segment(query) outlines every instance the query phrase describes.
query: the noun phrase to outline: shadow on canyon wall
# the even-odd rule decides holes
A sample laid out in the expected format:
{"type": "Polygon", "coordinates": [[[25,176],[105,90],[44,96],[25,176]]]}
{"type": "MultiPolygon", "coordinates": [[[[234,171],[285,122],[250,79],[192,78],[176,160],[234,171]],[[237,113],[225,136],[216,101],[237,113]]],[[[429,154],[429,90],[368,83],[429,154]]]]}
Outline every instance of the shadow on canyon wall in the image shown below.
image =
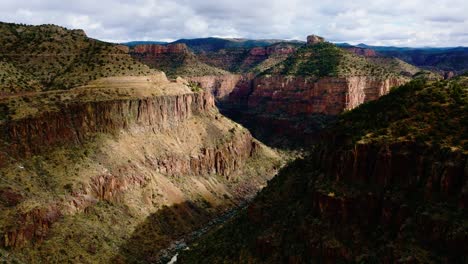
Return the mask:
{"type": "Polygon", "coordinates": [[[148,216],[144,222],[137,226],[130,238],[120,249],[119,255],[114,258],[113,263],[163,263],[160,261],[171,259],[172,250],[181,249],[177,242],[185,244],[184,240],[189,240],[195,238],[199,233],[201,228],[209,225],[210,221],[221,214],[223,206],[214,207],[204,200],[200,205],[190,201],[186,201],[181,203],[170,206],[165,206],[156,212],[148,216]]]}

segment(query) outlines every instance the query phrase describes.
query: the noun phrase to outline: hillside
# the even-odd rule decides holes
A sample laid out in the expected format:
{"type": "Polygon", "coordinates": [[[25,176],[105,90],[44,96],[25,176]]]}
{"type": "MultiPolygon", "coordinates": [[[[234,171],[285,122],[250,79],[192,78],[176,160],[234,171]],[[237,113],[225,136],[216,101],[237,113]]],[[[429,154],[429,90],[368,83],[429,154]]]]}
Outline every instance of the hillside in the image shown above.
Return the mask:
{"type": "Polygon", "coordinates": [[[337,122],[326,130],[320,145],[316,147],[308,157],[292,163],[281,171],[256,198],[254,202],[235,219],[191,246],[190,250],[182,252],[181,263],[283,263],[348,262],[371,263],[377,262],[396,263],[463,263],[467,261],[468,214],[467,209],[467,181],[466,166],[468,158],[468,77],[461,77],[452,81],[429,82],[415,81],[395,89],[389,94],[374,102],[370,102],[340,116],[337,122]]]}
{"type": "Polygon", "coordinates": [[[231,72],[240,74],[245,73],[258,73],[273,66],[286,59],[291,54],[295,52],[298,47],[302,46],[302,43],[286,42],[279,42],[274,44],[265,46],[259,46],[251,48],[246,48],[242,47],[222,49],[215,51],[208,51],[197,54],[198,58],[205,63],[231,72]]]}
{"type": "Polygon", "coordinates": [[[123,50],[119,46],[88,38],[82,30],[69,30],[65,28],[53,25],[30,26],[6,23],[0,23],[0,55],[1,67],[8,65],[5,78],[0,78],[1,92],[16,92],[21,91],[67,89],[85,84],[90,81],[102,77],[131,75],[135,76],[155,73],[146,66],[135,61],[123,50]],[[12,80],[19,80],[14,82],[17,87],[12,86],[12,80]]]}
{"type": "Polygon", "coordinates": [[[321,42],[310,45],[306,45],[302,47],[295,53],[283,62],[272,68],[267,70],[262,74],[276,75],[309,76],[313,76],[318,78],[323,77],[338,77],[361,76],[371,76],[385,78],[396,76],[395,73],[373,62],[371,59],[348,52],[329,42],[321,42]]]}

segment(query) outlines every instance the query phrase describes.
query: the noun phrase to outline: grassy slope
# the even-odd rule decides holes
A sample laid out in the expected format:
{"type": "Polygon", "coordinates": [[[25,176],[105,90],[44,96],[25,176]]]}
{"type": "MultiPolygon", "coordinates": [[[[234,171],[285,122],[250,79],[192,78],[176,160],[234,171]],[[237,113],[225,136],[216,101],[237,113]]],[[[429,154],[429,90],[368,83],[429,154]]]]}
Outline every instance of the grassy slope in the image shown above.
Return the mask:
{"type": "MultiPolygon", "coordinates": [[[[317,260],[335,262],[333,256],[348,251],[356,263],[379,263],[384,256],[394,253],[404,261],[426,263],[436,263],[444,259],[450,262],[466,260],[466,254],[453,247],[453,253],[449,253],[436,245],[426,244],[417,238],[418,235],[429,239],[430,235],[413,220],[401,227],[403,231],[388,229],[384,226],[373,227],[368,230],[360,229],[351,224],[338,226],[333,224],[333,218],[322,217],[312,214],[312,198],[318,193],[331,197],[346,198],[351,201],[360,194],[370,192],[380,192],[378,187],[335,181],[333,175],[325,175],[314,165],[313,155],[293,162],[281,171],[256,198],[250,209],[242,212],[239,217],[191,246],[192,250],[183,253],[180,258],[183,263],[279,263],[295,261],[299,263],[317,260]],[[322,248],[328,255],[313,252],[314,247],[322,248]]],[[[389,144],[393,142],[415,142],[424,148],[434,149],[440,153],[461,152],[466,154],[468,150],[468,77],[461,77],[455,81],[426,83],[422,82],[413,82],[397,89],[376,101],[368,103],[340,116],[339,121],[327,131],[330,135],[347,139],[348,144],[325,142],[324,148],[350,150],[357,144],[373,143],[378,144],[389,144]]],[[[421,197],[419,191],[406,193],[397,186],[391,186],[381,191],[392,200],[410,204],[411,210],[421,217],[430,217],[434,222],[443,221],[447,239],[464,238],[468,233],[467,211],[453,204],[435,201],[430,202],[421,197]]],[[[366,212],[353,211],[353,215],[366,212]]]]}
{"type": "MultiPolygon", "coordinates": [[[[81,30],[69,30],[55,25],[30,26],[5,23],[0,23],[0,56],[1,60],[15,67],[16,71],[8,71],[14,75],[6,78],[17,80],[16,85],[21,85],[31,79],[37,80],[45,90],[66,89],[85,84],[90,81],[102,77],[132,75],[143,75],[154,72],[146,66],[135,61],[127,54],[121,50],[115,45],[88,38],[81,30]]],[[[0,84],[1,90],[11,90],[8,82],[0,78],[0,84]]],[[[35,90],[26,85],[22,90],[35,90]]],[[[18,87],[12,91],[19,91],[18,87]]]]}

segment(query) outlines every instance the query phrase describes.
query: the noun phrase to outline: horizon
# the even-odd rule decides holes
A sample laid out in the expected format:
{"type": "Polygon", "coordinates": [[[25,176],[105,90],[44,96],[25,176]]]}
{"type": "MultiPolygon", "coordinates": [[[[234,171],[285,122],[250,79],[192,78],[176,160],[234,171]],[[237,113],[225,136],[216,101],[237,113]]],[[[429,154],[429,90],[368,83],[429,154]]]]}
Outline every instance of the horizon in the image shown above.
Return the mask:
{"type": "MultiPolygon", "coordinates": [[[[62,25],[46,23],[47,24],[31,24],[16,22],[0,21],[0,23],[22,24],[28,26],[35,26],[52,25],[56,26],[63,27],[69,30],[83,30],[88,37],[101,41],[116,44],[126,44],[134,42],[145,42],[163,45],[170,44],[177,41],[184,40],[207,39],[212,38],[230,40],[242,40],[249,41],[247,40],[262,41],[274,40],[285,41],[294,41],[306,43],[306,39],[307,35],[304,39],[293,39],[269,38],[258,38],[258,39],[242,37],[226,37],[218,36],[196,37],[190,38],[184,37],[177,39],[167,39],[163,40],[153,39],[133,39],[126,41],[120,41],[107,40],[96,38],[89,36],[85,29],[79,28],[70,28],[62,25]]],[[[373,45],[366,43],[357,41],[353,42],[342,42],[330,41],[324,36],[320,36],[325,38],[325,40],[330,42],[336,45],[348,45],[355,46],[364,45],[370,47],[393,47],[398,48],[421,49],[441,49],[464,48],[468,48],[468,46],[458,45],[460,46],[430,46],[426,45],[422,46],[409,46],[387,45],[373,45]]]]}
{"type": "Polygon", "coordinates": [[[459,0],[453,1],[443,0],[427,3],[420,0],[414,0],[396,4],[388,0],[380,0],[369,4],[362,1],[356,1],[349,3],[327,0],[320,3],[311,3],[305,0],[292,0],[287,3],[277,0],[270,1],[267,6],[260,0],[240,1],[234,7],[230,1],[222,0],[208,0],[193,2],[186,0],[147,0],[127,1],[105,0],[98,2],[87,0],[76,3],[66,3],[56,0],[41,0],[21,1],[5,0],[0,3],[0,20],[11,23],[21,23],[33,25],[52,24],[85,30],[89,37],[109,42],[118,43],[133,41],[166,41],[209,37],[259,39],[288,39],[303,40],[309,34],[324,36],[329,42],[348,43],[355,45],[360,43],[375,46],[416,47],[453,47],[466,46],[468,42],[468,35],[464,30],[468,25],[467,15],[463,10],[468,9],[468,3],[459,0]]]}

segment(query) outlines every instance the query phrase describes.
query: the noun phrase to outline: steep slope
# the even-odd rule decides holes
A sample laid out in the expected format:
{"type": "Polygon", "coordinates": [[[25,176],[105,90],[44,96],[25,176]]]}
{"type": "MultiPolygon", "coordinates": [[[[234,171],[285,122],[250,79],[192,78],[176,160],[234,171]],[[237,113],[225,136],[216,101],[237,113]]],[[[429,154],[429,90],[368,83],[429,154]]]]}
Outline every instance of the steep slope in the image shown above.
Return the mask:
{"type": "Polygon", "coordinates": [[[39,91],[43,86],[31,75],[20,70],[10,63],[6,61],[0,61],[0,96],[2,95],[18,93],[23,92],[30,92],[39,91]]]}
{"type": "Polygon", "coordinates": [[[465,263],[468,258],[468,211],[468,183],[467,179],[468,153],[468,76],[456,80],[427,83],[420,81],[410,83],[398,88],[374,102],[370,102],[340,116],[337,122],[325,132],[321,143],[312,151],[311,155],[284,168],[237,218],[193,245],[179,257],[181,263],[395,263],[465,263]]]}
{"type": "Polygon", "coordinates": [[[174,78],[180,76],[189,77],[193,76],[216,75],[214,76],[228,74],[228,72],[206,64],[202,62],[189,50],[185,44],[170,44],[166,46],[154,44],[143,44],[141,45],[137,45],[132,49],[130,53],[134,58],[147,65],[155,69],[161,70],[167,73],[169,77],[174,78]]]}
{"type": "Polygon", "coordinates": [[[24,85],[24,89],[29,91],[40,89],[44,90],[67,89],[85,84],[90,81],[101,77],[133,75],[145,75],[153,72],[146,66],[135,61],[123,50],[119,46],[88,38],[82,30],[69,30],[65,28],[53,25],[30,26],[6,23],[0,23],[0,59],[3,68],[6,63],[16,68],[6,72],[5,80],[0,80],[1,90],[5,92],[18,92],[17,88],[13,89],[7,79],[18,79],[17,85],[24,85]],[[38,82],[41,86],[31,83],[38,82]]]}

